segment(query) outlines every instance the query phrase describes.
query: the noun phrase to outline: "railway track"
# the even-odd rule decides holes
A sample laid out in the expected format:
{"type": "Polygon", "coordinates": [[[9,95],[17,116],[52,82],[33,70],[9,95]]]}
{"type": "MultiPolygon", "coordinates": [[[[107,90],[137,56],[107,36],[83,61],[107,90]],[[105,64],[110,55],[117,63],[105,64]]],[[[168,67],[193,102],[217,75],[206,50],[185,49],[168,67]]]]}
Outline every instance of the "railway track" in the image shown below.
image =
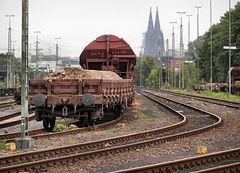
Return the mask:
{"type": "Polygon", "coordinates": [[[5,101],[10,99],[13,100],[13,96],[0,96],[0,101],[2,101],[0,102],[5,101]]]}
{"type": "MultiPolygon", "coordinates": [[[[17,125],[21,124],[21,120],[20,118],[16,120],[10,121],[6,121],[7,120],[11,118],[18,117],[20,117],[21,113],[22,112],[15,112],[8,115],[4,116],[2,116],[0,118],[0,129],[13,126],[16,125],[17,125]],[[5,120],[6,122],[4,122],[5,120]]],[[[29,117],[29,121],[35,120],[35,114],[30,114],[29,117]]]]}
{"type": "Polygon", "coordinates": [[[171,95],[183,97],[192,99],[193,98],[197,100],[203,101],[206,102],[215,104],[224,106],[233,108],[240,109],[240,103],[238,102],[225,100],[223,99],[211,98],[213,97],[199,96],[190,94],[186,94],[174,92],[166,90],[154,90],[157,92],[162,92],[167,93],[171,95]]]}
{"type": "MultiPolygon", "coordinates": [[[[123,118],[121,117],[120,117],[115,120],[109,121],[98,121],[97,123],[98,125],[81,128],[65,131],[61,132],[57,132],[47,133],[47,131],[45,129],[41,128],[42,129],[37,129],[29,131],[29,136],[35,139],[44,138],[54,137],[58,136],[67,135],[71,135],[78,134],[84,132],[89,131],[100,128],[104,128],[112,124],[114,124],[118,122],[123,118]]],[[[0,134],[0,140],[14,141],[17,138],[21,137],[21,133],[19,132],[14,132],[12,133],[0,134]]],[[[71,122],[70,124],[72,124],[71,122]]]]}
{"type": "Polygon", "coordinates": [[[132,172],[136,173],[151,172],[158,172],[165,173],[169,172],[174,173],[172,172],[180,173],[184,172],[205,173],[214,173],[218,172],[220,173],[227,172],[236,173],[240,172],[240,148],[235,148],[237,149],[234,149],[207,154],[200,156],[182,159],[173,161],[156,164],[149,165],[145,166],[128,169],[116,171],[113,173],[120,173],[127,172],[132,173],[132,172]]]}
{"type": "Polygon", "coordinates": [[[13,99],[12,101],[8,101],[0,102],[0,108],[3,108],[11,106],[16,105],[16,103],[13,99]]]}
{"type": "MultiPolygon", "coordinates": [[[[79,160],[84,160],[96,157],[106,156],[110,154],[115,154],[126,151],[134,150],[138,148],[141,148],[170,141],[204,132],[205,131],[216,127],[221,124],[221,120],[218,116],[196,108],[191,108],[195,110],[195,114],[197,112],[199,113],[195,117],[200,124],[195,123],[192,125],[188,126],[189,122],[185,119],[194,119],[190,117],[194,112],[188,109],[191,107],[192,106],[181,104],[183,106],[176,109],[174,109],[168,105],[172,101],[168,100],[168,104],[165,104],[166,100],[162,98],[161,102],[159,98],[160,97],[151,95],[148,93],[143,94],[156,102],[165,106],[168,107],[171,112],[175,112],[182,120],[179,122],[170,126],[165,127],[143,132],[111,138],[101,140],[55,148],[23,153],[4,157],[0,157],[0,164],[3,166],[0,168],[0,172],[17,171],[23,171],[40,170],[46,168],[50,166],[57,165],[64,163],[68,164],[69,163],[76,162],[79,160]],[[206,126],[206,117],[201,116],[201,114],[207,115],[210,121],[206,126]],[[188,110],[184,108],[184,113],[182,108],[187,106],[188,110]],[[189,115],[183,115],[183,113],[188,114],[189,115]],[[204,122],[199,120],[204,119],[204,122]]],[[[175,107],[178,103],[175,103],[175,107]]]]}

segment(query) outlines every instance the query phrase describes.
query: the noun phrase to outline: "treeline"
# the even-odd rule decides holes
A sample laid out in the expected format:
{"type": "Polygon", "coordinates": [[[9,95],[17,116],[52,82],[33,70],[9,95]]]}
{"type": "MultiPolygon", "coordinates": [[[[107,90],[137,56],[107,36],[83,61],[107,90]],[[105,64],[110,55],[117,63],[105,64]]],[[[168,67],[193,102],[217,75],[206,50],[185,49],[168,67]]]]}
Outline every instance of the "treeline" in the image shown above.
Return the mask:
{"type": "MultiPolygon", "coordinates": [[[[212,65],[213,73],[213,82],[227,82],[228,78],[229,58],[228,50],[223,49],[224,46],[229,46],[229,12],[227,12],[221,18],[219,23],[215,24],[203,35],[189,44],[189,51],[185,53],[185,60],[192,59],[194,63],[184,63],[184,88],[189,88],[195,84],[206,83],[210,83],[210,62],[211,28],[212,30],[212,46],[213,67],[212,65]]],[[[164,68],[160,66],[158,61],[154,58],[149,56],[140,56],[137,60],[137,64],[135,67],[135,84],[139,86],[140,84],[140,78],[141,80],[141,85],[146,86],[157,87],[161,86],[162,87],[179,87],[179,73],[175,73],[169,68],[164,68]]],[[[240,66],[240,2],[238,2],[235,7],[231,11],[231,45],[237,47],[237,50],[232,50],[231,57],[231,66],[240,66]]],[[[183,86],[181,82],[181,87],[183,86]]]]}
{"type": "MultiPolygon", "coordinates": [[[[192,43],[196,46],[197,52],[200,58],[199,64],[200,68],[200,77],[203,81],[208,82],[210,81],[210,58],[211,32],[212,28],[212,41],[213,49],[212,47],[213,63],[213,82],[227,82],[228,73],[229,65],[229,57],[228,50],[224,49],[223,50],[223,46],[229,46],[229,12],[227,12],[221,18],[219,23],[214,25],[202,36],[197,40],[192,43]]],[[[238,2],[235,7],[235,8],[231,10],[231,45],[237,47],[237,50],[231,50],[231,66],[240,66],[240,2],[238,2]]]]}
{"type": "MultiPolygon", "coordinates": [[[[158,60],[157,59],[150,56],[140,56],[142,57],[138,57],[136,66],[135,67],[135,77],[134,82],[135,80],[135,85],[140,86],[147,86],[156,88],[161,87],[168,87],[166,88],[173,87],[178,87],[179,85],[179,73],[174,71],[169,68],[166,68],[166,64],[162,66],[160,66],[160,64],[158,60]]],[[[197,79],[197,70],[194,63],[185,63],[184,68],[184,87],[190,88],[194,84],[198,82],[197,79]]],[[[181,85],[182,87],[182,82],[181,85]]]]}

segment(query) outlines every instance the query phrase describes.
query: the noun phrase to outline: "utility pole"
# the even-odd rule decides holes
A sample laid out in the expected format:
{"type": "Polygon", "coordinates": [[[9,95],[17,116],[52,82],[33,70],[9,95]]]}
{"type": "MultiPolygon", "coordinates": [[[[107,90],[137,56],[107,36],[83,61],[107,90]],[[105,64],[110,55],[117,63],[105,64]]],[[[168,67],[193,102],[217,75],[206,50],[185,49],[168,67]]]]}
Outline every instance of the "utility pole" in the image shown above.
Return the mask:
{"type": "MultiPolygon", "coordinates": [[[[200,6],[195,6],[195,7],[197,10],[197,39],[199,43],[199,9],[203,7],[200,6]]],[[[200,59],[199,61],[200,58],[198,54],[198,49],[197,51],[197,64],[198,68],[197,66],[198,72],[198,81],[200,81],[200,61],[199,63],[200,59]]]]}
{"type": "Polygon", "coordinates": [[[58,40],[62,39],[59,37],[57,38],[53,38],[57,40],[56,47],[56,67],[58,67],[58,64],[59,52],[58,40]]]}
{"type": "Polygon", "coordinates": [[[28,22],[29,20],[28,15],[28,11],[29,1],[27,0],[22,0],[22,70],[21,89],[21,138],[16,140],[16,147],[19,149],[29,148],[33,147],[33,139],[28,136],[28,87],[29,89],[28,84],[28,22]]]}
{"type": "Polygon", "coordinates": [[[42,32],[40,31],[35,31],[33,32],[37,34],[36,39],[36,66],[35,79],[39,79],[39,73],[38,75],[39,71],[39,51],[40,51],[39,47],[39,43],[40,43],[38,39],[38,34],[42,32]]]}
{"type": "Polygon", "coordinates": [[[139,77],[139,83],[141,84],[139,84],[141,88],[142,84],[142,65],[143,51],[143,45],[139,48],[141,48],[140,57],[140,64],[139,77]]]}
{"type": "Polygon", "coordinates": [[[230,71],[231,67],[231,0],[229,0],[229,71],[228,69],[229,77],[229,94],[231,94],[231,69],[230,71]]]}
{"type": "Polygon", "coordinates": [[[181,88],[181,76],[182,78],[182,88],[184,88],[184,64],[183,51],[184,47],[183,42],[183,33],[182,18],[182,14],[183,14],[187,13],[182,11],[180,12],[178,12],[176,13],[180,14],[180,57],[181,61],[180,65],[179,78],[179,88],[181,88]],[[182,72],[182,76],[181,74],[182,72]]]}
{"type": "Polygon", "coordinates": [[[160,89],[163,81],[162,76],[162,71],[163,67],[162,62],[162,58],[160,56],[160,51],[159,54],[159,91],[160,89]]]}
{"type": "Polygon", "coordinates": [[[213,78],[212,80],[213,77],[213,72],[212,74],[213,68],[212,70],[213,66],[213,53],[212,55],[213,50],[212,35],[212,0],[210,0],[210,86],[211,84],[210,88],[211,86],[211,92],[213,88],[212,87],[213,78]]]}
{"type": "MultiPolygon", "coordinates": [[[[190,17],[193,16],[189,14],[185,16],[189,17],[188,18],[188,47],[190,43],[190,17]]],[[[188,50],[189,50],[189,49],[188,48],[188,50]]]]}
{"type": "Polygon", "coordinates": [[[14,17],[14,15],[10,14],[12,15],[4,15],[9,18],[9,22],[8,35],[8,46],[7,61],[7,88],[12,87],[12,83],[11,72],[11,59],[12,53],[11,42],[12,44],[11,39],[11,17],[14,17]]]}
{"type": "Polygon", "coordinates": [[[140,88],[142,85],[142,66],[143,56],[144,52],[143,54],[144,50],[145,44],[145,32],[143,32],[142,35],[142,46],[139,48],[141,48],[140,63],[140,69],[139,76],[140,80],[139,78],[140,82],[140,88]]]}

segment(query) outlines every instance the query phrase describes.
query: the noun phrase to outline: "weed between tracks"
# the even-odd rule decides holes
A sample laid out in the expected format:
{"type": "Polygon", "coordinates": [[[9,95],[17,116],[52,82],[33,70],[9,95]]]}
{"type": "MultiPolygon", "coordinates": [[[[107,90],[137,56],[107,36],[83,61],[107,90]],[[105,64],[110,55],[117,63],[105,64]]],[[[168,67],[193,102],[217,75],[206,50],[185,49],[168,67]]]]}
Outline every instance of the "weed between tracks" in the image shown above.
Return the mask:
{"type": "Polygon", "coordinates": [[[4,150],[5,149],[5,145],[7,141],[5,140],[0,140],[0,150],[4,150]]]}
{"type": "Polygon", "coordinates": [[[147,115],[142,112],[136,116],[138,122],[152,121],[155,120],[155,119],[160,117],[160,115],[157,111],[156,113],[151,115],[147,115]]]}
{"type": "Polygon", "coordinates": [[[221,92],[213,92],[209,90],[202,91],[198,92],[196,92],[192,90],[182,90],[174,89],[171,91],[176,92],[188,94],[199,95],[211,97],[222,99],[231,100],[240,100],[240,96],[236,95],[230,95],[229,93],[221,92]]]}
{"type": "Polygon", "coordinates": [[[69,126],[68,126],[64,124],[57,124],[54,128],[54,130],[52,131],[56,132],[60,132],[70,130],[77,129],[78,127],[77,126],[72,124],[69,126]]]}

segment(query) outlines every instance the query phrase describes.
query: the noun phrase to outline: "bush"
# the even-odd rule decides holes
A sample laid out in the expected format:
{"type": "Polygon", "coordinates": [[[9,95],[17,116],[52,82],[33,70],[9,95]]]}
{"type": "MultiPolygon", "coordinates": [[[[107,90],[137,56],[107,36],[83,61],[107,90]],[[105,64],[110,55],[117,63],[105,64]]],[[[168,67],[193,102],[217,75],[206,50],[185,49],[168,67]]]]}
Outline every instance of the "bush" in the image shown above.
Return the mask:
{"type": "Polygon", "coordinates": [[[63,124],[58,124],[54,127],[54,131],[59,132],[65,131],[67,128],[67,126],[63,124]]]}
{"type": "Polygon", "coordinates": [[[76,129],[79,128],[75,125],[71,124],[69,127],[64,124],[58,124],[54,127],[54,131],[56,132],[60,132],[70,130],[76,129]]]}
{"type": "Polygon", "coordinates": [[[72,124],[66,129],[71,130],[79,128],[75,125],[73,124],[72,124]]]}

